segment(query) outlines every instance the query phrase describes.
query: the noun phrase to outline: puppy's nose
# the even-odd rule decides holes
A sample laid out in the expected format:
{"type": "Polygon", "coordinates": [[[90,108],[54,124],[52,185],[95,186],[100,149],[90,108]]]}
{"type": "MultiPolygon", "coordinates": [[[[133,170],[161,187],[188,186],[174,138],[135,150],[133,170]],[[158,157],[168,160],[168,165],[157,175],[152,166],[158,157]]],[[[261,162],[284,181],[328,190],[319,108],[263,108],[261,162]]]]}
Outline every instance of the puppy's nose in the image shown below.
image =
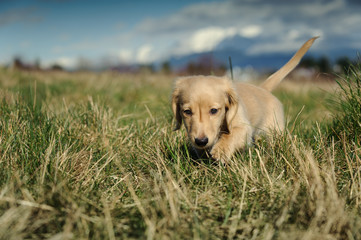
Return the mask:
{"type": "Polygon", "coordinates": [[[198,146],[203,147],[208,143],[208,138],[206,137],[202,138],[195,138],[195,142],[198,146]]]}

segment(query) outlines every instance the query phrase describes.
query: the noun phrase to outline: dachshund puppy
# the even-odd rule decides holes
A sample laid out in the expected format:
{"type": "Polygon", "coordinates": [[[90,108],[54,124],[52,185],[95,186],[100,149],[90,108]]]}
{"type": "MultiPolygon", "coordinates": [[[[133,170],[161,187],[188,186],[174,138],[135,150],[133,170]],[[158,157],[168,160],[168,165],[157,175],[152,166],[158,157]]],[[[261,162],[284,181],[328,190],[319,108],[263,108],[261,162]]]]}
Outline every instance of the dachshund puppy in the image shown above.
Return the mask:
{"type": "Polygon", "coordinates": [[[223,161],[230,158],[235,151],[242,149],[246,146],[251,143],[254,138],[261,134],[272,134],[276,132],[281,132],[284,128],[285,122],[284,118],[283,105],[271,92],[298,64],[304,55],[312,45],[317,36],[308,40],[283,67],[273,74],[259,86],[256,86],[244,83],[234,83],[226,77],[204,76],[191,76],[178,78],[175,82],[175,85],[172,96],[172,108],[176,122],[175,130],[179,130],[183,121],[189,139],[197,153],[198,157],[202,157],[206,154],[214,159],[223,161]]]}

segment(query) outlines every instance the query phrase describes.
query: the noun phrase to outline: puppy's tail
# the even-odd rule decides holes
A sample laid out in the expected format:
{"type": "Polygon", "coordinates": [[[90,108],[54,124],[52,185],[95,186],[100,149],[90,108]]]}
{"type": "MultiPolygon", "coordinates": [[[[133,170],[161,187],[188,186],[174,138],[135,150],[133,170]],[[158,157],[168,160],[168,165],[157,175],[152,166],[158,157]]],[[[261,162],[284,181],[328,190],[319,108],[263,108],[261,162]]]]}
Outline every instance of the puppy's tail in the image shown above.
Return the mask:
{"type": "Polygon", "coordinates": [[[286,64],[280,69],[267,78],[267,80],[262,83],[260,87],[261,87],[271,92],[294,68],[298,65],[301,59],[309,49],[312,46],[313,42],[319,37],[313,37],[303,44],[302,46],[286,64]]]}

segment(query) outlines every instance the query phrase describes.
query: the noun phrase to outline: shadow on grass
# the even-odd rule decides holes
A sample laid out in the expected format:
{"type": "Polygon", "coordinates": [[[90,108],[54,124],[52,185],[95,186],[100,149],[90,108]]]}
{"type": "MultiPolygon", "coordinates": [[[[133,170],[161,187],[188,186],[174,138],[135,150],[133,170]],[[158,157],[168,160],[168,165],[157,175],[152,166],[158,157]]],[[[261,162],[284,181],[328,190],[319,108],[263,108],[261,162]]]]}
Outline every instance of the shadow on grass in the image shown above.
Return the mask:
{"type": "Polygon", "coordinates": [[[210,165],[218,165],[218,162],[210,158],[207,158],[207,156],[203,156],[200,158],[198,157],[196,152],[193,148],[191,144],[187,141],[183,139],[181,139],[175,144],[173,144],[169,142],[164,143],[166,147],[164,150],[164,157],[170,162],[176,163],[180,161],[181,162],[189,164],[193,166],[205,165],[209,166],[210,165]]]}

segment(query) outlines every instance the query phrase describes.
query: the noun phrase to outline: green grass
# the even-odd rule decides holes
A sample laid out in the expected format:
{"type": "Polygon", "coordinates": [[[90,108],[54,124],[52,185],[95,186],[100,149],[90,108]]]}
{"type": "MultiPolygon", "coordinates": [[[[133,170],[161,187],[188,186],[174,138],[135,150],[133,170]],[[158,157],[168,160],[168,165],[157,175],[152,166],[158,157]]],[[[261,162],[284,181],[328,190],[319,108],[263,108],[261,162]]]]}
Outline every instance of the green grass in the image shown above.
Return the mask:
{"type": "Polygon", "coordinates": [[[208,160],[194,160],[194,153],[190,150],[183,131],[172,132],[172,115],[169,101],[173,76],[153,74],[122,75],[111,73],[29,73],[0,69],[0,239],[229,239],[361,239],[361,222],[360,125],[360,80],[359,67],[339,81],[342,89],[336,93],[309,86],[280,87],[275,93],[285,105],[289,129],[281,136],[259,140],[255,145],[236,155],[224,165],[208,160]]]}

